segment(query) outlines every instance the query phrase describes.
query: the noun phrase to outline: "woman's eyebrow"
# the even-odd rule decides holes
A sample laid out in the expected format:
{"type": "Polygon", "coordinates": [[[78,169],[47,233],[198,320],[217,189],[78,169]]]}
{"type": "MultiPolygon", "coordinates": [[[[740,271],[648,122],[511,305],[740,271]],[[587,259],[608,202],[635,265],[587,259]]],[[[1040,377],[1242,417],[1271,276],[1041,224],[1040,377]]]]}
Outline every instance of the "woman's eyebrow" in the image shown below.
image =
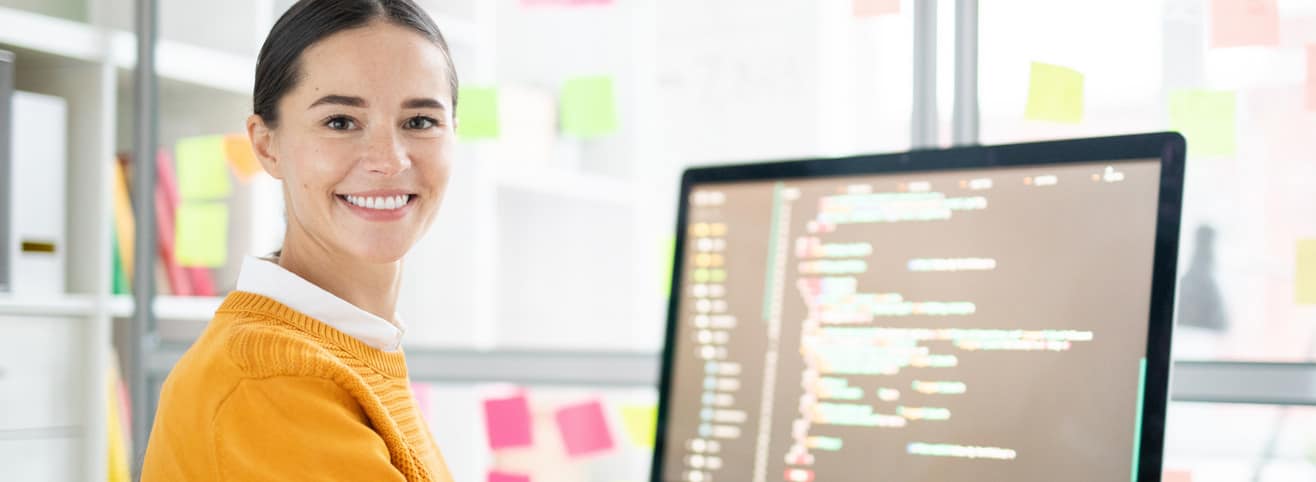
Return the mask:
{"type": "Polygon", "coordinates": [[[365,107],[368,103],[361,97],[338,95],[331,94],[322,97],[313,102],[308,108],[313,108],[320,105],[341,105],[353,107],[365,107]]]}
{"type": "Polygon", "coordinates": [[[447,108],[445,104],[438,100],[433,98],[414,98],[404,101],[402,105],[404,108],[432,108],[442,110],[446,110],[447,108]]]}

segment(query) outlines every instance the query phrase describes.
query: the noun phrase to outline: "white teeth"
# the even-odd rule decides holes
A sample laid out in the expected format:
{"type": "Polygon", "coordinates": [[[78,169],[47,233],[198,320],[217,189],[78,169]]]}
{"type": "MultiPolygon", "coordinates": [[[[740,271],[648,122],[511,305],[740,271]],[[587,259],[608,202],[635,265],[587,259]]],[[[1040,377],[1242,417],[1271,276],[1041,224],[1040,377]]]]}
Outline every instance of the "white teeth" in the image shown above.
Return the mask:
{"type": "Polygon", "coordinates": [[[402,195],[383,197],[364,197],[360,196],[346,195],[345,198],[351,204],[369,209],[384,210],[391,210],[400,208],[406,205],[410,195],[402,195]]]}

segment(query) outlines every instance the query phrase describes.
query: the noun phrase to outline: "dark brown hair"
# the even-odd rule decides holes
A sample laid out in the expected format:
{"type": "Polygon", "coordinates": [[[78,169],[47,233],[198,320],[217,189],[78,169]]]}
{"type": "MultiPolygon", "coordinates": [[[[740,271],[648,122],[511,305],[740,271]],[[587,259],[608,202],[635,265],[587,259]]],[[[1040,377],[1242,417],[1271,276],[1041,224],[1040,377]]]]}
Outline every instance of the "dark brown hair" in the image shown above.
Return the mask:
{"type": "Polygon", "coordinates": [[[279,120],[278,103],[298,82],[302,74],[299,63],[302,52],[317,42],[339,31],[362,27],[378,19],[400,26],[410,28],[428,39],[441,49],[445,56],[454,112],[457,104],[458,81],[455,67],[447,43],[434,22],[423,9],[410,0],[300,0],[285,12],[274,25],[261,48],[257,61],[253,97],[253,111],[271,128],[276,127],[279,120]]]}

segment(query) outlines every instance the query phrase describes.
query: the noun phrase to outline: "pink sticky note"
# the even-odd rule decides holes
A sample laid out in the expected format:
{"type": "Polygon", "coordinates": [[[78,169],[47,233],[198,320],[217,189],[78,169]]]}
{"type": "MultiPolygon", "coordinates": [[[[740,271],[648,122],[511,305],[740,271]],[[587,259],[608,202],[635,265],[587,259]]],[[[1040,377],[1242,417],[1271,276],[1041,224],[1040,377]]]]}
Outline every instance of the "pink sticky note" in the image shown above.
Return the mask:
{"type": "Polygon", "coordinates": [[[885,15],[899,14],[900,10],[900,0],[853,0],[853,15],[856,17],[871,17],[885,15]]]}
{"type": "Polygon", "coordinates": [[[606,422],[602,405],[597,399],[589,402],[566,406],[558,410],[555,416],[568,455],[572,457],[578,457],[592,454],[613,448],[614,444],[611,434],[606,422]]]}
{"type": "Polygon", "coordinates": [[[1307,45],[1307,71],[1306,94],[1306,106],[1308,111],[1316,111],[1316,44],[1307,45]]]}
{"type": "Polygon", "coordinates": [[[504,472],[494,470],[488,473],[487,482],[530,482],[530,478],[528,475],[504,472]]]}
{"type": "Polygon", "coordinates": [[[1279,19],[1277,5],[1277,0],[1212,0],[1211,4],[1212,28],[1211,47],[1264,46],[1276,46],[1279,41],[1279,19]]]}
{"type": "Polygon", "coordinates": [[[528,446],[532,444],[531,427],[531,418],[528,402],[524,394],[507,398],[489,399],[484,400],[484,408],[487,436],[491,450],[507,448],[528,446]]]}
{"type": "Polygon", "coordinates": [[[1192,482],[1192,476],[1191,472],[1184,470],[1167,470],[1163,473],[1162,482],[1192,482]]]}
{"type": "Polygon", "coordinates": [[[412,382],[410,386],[415,401],[425,420],[427,421],[431,420],[431,406],[430,385],[426,383],[412,382]]]}

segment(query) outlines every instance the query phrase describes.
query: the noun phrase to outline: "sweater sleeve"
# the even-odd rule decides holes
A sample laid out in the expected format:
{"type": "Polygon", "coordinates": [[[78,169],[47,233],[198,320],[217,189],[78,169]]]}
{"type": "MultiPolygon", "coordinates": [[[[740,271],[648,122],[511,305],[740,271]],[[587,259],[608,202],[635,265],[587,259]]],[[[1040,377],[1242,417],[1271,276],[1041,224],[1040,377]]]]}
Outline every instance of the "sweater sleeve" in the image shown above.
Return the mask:
{"type": "Polygon", "coordinates": [[[343,389],[331,380],[307,376],[282,376],[241,381],[219,406],[214,417],[214,453],[218,480],[233,481],[262,480],[339,480],[404,481],[404,476],[392,464],[384,440],[373,429],[358,403],[343,389]]]}

